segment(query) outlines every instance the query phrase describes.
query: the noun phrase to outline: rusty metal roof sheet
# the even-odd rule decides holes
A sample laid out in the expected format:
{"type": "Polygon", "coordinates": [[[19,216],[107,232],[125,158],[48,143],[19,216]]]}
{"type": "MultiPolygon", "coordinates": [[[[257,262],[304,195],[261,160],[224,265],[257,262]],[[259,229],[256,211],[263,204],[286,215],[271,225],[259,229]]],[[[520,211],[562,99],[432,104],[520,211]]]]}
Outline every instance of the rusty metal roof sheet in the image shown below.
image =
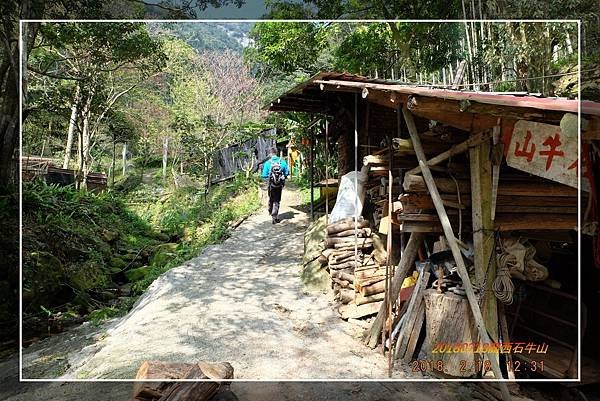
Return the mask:
{"type": "Polygon", "coordinates": [[[316,95],[316,91],[321,92],[320,84],[329,83],[338,87],[342,92],[344,88],[364,89],[387,92],[394,92],[407,95],[416,95],[435,98],[459,101],[469,101],[501,107],[516,107],[551,111],[577,113],[580,102],[582,115],[600,116],[600,103],[589,101],[583,101],[554,97],[539,97],[535,96],[456,90],[402,84],[396,81],[369,78],[354,74],[334,72],[320,72],[282,95],[267,107],[270,111],[304,111],[316,113],[328,113],[327,100],[316,95]],[[307,91],[313,92],[308,96],[307,91]]]}

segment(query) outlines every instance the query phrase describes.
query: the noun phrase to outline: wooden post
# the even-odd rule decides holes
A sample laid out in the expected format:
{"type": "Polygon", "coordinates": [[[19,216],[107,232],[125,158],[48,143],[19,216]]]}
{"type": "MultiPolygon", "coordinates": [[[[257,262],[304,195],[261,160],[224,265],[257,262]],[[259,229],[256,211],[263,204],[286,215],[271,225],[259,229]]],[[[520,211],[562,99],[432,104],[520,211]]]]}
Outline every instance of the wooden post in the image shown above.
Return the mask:
{"type": "Polygon", "coordinates": [[[329,159],[328,142],[328,121],[329,120],[325,119],[325,155],[326,159],[325,166],[325,189],[326,187],[325,194],[325,221],[326,225],[328,225],[329,203],[328,205],[329,194],[328,187],[329,189],[328,182],[329,177],[328,170],[329,159]]]}
{"type": "MultiPolygon", "coordinates": [[[[423,150],[413,117],[407,107],[403,105],[403,114],[412,140],[416,155],[433,202],[442,224],[443,230],[450,247],[457,266],[457,270],[462,282],[478,329],[481,343],[491,343],[491,340],[487,333],[486,328],[480,308],[460,250],[438,190],[430,170],[427,164],[427,160],[423,150]]],[[[491,357],[490,360],[493,372],[496,379],[502,379],[502,375],[498,361],[495,357],[491,357]]],[[[511,400],[510,394],[505,383],[501,383],[500,386],[504,401],[511,400]]]]}
{"type": "MultiPolygon", "coordinates": [[[[389,144],[388,185],[388,223],[387,242],[386,281],[385,288],[386,298],[385,303],[387,307],[386,320],[386,325],[384,325],[384,330],[387,329],[387,337],[390,343],[388,354],[388,377],[392,378],[392,344],[393,340],[392,335],[392,325],[393,317],[392,313],[393,307],[393,300],[390,296],[391,280],[391,261],[393,242],[392,219],[393,203],[392,199],[393,181],[392,167],[393,165],[393,152],[392,143],[391,139],[389,144]]],[[[385,334],[382,338],[383,350],[385,353],[385,334]]]]}
{"type": "MultiPolygon", "coordinates": [[[[494,254],[495,250],[494,233],[494,224],[491,218],[492,202],[492,165],[490,156],[491,148],[490,138],[469,149],[471,180],[471,196],[474,251],[475,285],[479,287],[483,294],[483,301],[481,308],[486,330],[494,342],[498,342],[498,322],[497,301],[491,286],[496,276],[496,266],[494,254]]],[[[489,357],[498,360],[498,355],[490,355],[489,357]]]]}
{"type": "Polygon", "coordinates": [[[310,146],[309,150],[310,168],[310,208],[311,220],[314,220],[314,148],[314,134],[311,128],[310,139],[310,146]]]}

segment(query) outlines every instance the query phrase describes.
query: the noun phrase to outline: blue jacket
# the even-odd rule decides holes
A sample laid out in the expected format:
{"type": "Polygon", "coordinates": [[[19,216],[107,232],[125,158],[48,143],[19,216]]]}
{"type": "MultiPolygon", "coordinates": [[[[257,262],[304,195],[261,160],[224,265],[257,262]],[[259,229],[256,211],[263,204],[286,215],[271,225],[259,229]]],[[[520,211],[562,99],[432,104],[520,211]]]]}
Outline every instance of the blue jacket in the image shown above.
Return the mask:
{"type": "Polygon", "coordinates": [[[277,156],[273,156],[268,160],[266,161],[263,167],[262,174],[262,178],[267,179],[269,178],[272,163],[279,163],[281,167],[283,173],[286,178],[289,174],[289,169],[286,161],[283,159],[277,156]]]}

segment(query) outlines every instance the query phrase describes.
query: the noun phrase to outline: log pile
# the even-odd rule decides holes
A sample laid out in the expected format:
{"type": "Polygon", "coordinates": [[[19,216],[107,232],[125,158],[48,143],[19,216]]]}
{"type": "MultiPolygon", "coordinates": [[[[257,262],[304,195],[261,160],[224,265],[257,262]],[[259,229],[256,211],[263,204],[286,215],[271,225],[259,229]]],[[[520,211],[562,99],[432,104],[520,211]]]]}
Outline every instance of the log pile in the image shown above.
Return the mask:
{"type": "Polygon", "coordinates": [[[374,236],[368,220],[361,219],[356,222],[352,218],[339,221],[328,225],[326,230],[325,249],[320,257],[330,275],[335,300],[341,304],[339,311],[344,319],[355,319],[368,316],[376,313],[383,299],[385,272],[385,268],[379,265],[376,258],[378,237],[374,236]]]}

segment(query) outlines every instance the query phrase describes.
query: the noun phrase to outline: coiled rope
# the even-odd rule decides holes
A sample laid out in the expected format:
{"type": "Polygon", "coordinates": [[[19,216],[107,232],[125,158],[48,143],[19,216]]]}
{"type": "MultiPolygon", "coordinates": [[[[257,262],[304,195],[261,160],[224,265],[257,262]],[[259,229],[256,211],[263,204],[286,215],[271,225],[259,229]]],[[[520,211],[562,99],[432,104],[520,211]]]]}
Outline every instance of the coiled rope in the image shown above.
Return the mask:
{"type": "Polygon", "coordinates": [[[493,292],[498,300],[504,304],[508,305],[512,304],[513,300],[514,285],[511,279],[509,264],[513,263],[515,262],[510,260],[515,257],[513,255],[505,253],[501,253],[498,257],[497,272],[496,277],[492,285],[493,292]]]}

